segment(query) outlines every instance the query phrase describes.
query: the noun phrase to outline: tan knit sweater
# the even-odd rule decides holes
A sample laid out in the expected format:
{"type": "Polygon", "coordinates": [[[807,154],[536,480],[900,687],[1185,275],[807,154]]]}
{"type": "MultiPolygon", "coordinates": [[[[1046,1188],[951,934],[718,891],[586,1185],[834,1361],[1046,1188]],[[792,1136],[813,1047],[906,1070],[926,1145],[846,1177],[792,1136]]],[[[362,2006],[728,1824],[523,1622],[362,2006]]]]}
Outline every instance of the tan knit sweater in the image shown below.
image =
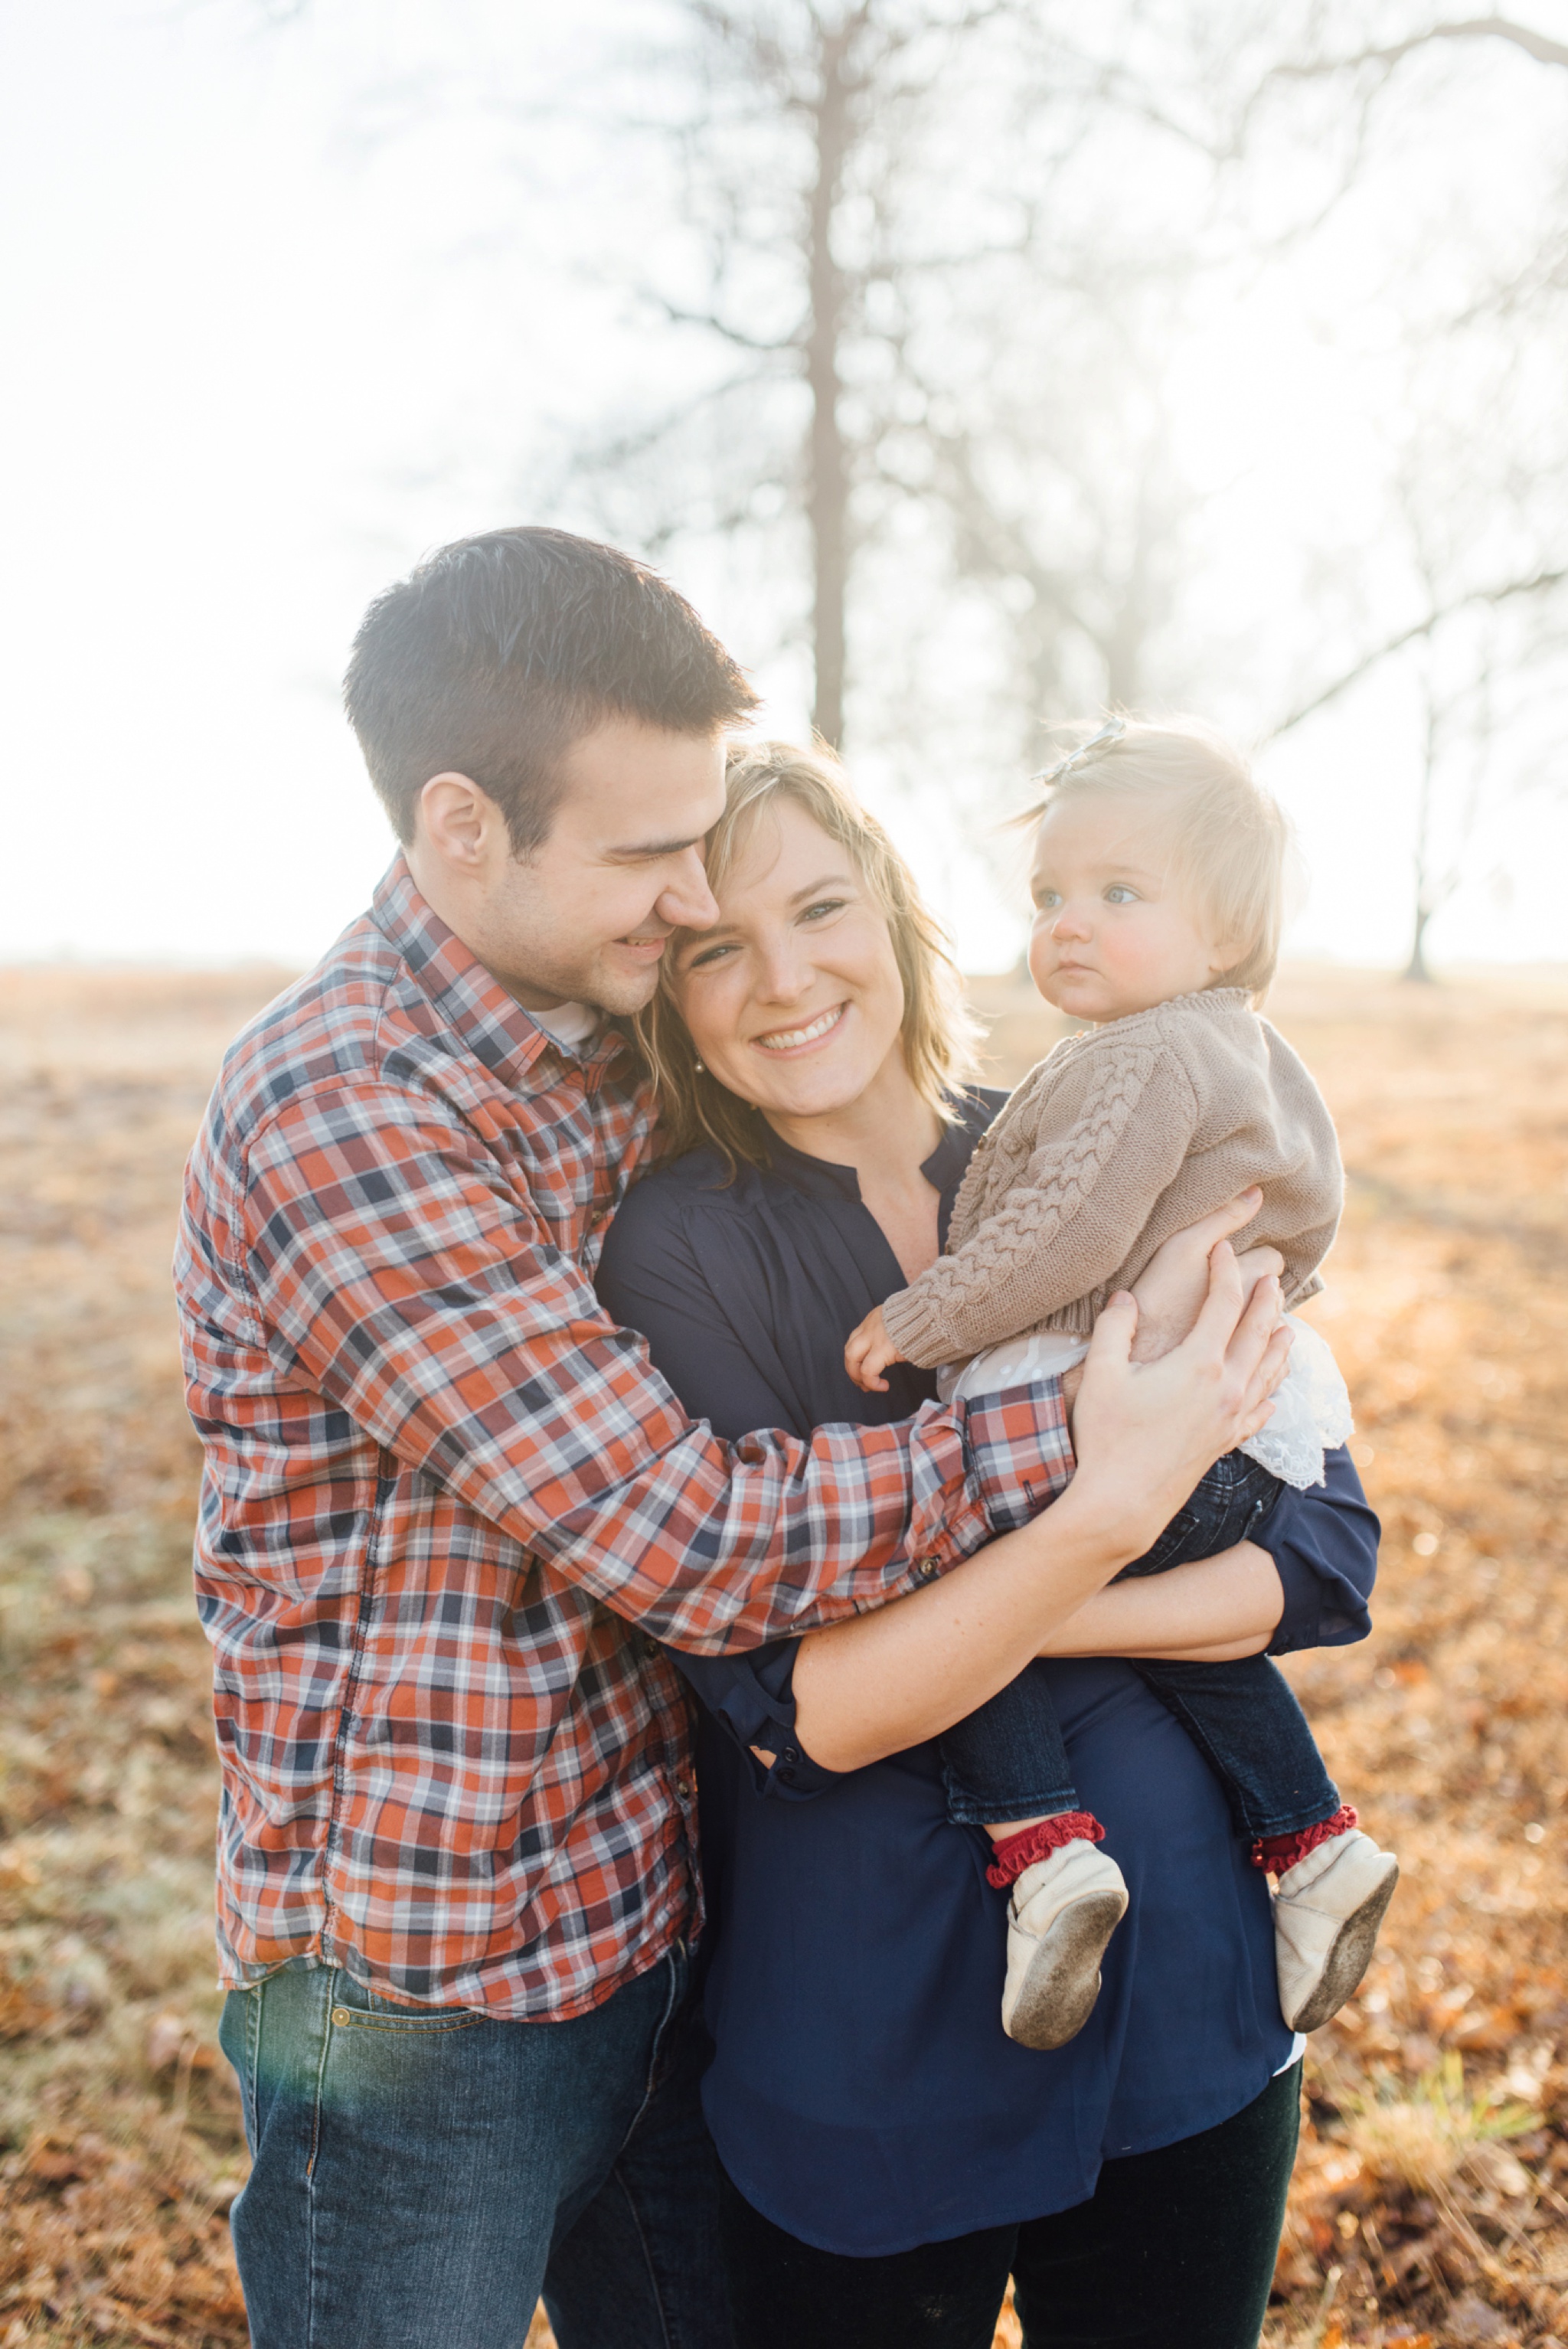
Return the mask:
{"type": "Polygon", "coordinates": [[[1291,1307],[1322,1288],[1316,1270],[1336,1236],[1344,1185],[1334,1124],[1315,1082],[1288,1043],[1251,1008],[1244,989],[1226,988],[1191,994],[1063,1040],[1019,1086],[980,1143],[955,1202],[945,1255],[882,1306],[886,1330],[903,1359],[924,1367],[962,1361],[1010,1338],[1045,1329],[1087,1334],[1110,1293],[1135,1282],[1163,1241],[1256,1184],[1264,1191],[1258,1216],[1233,1237],[1238,1248],[1269,1244],[1284,1257],[1284,1299],[1291,1307]]]}

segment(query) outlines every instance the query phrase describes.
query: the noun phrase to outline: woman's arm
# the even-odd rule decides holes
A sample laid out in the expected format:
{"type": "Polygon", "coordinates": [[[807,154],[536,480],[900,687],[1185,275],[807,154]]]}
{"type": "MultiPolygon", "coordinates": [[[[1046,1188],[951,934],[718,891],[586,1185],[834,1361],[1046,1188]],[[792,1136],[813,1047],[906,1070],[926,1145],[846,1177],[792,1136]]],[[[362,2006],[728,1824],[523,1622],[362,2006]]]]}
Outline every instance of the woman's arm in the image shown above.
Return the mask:
{"type": "Polygon", "coordinates": [[[1078,1469],[1066,1493],[1027,1527],[993,1543],[935,1583],[888,1607],[806,1637],[793,1675],[798,1740],[819,1764],[835,1773],[857,1768],[942,1733],[1010,1681],[1169,1521],[1211,1464],[1263,1423],[1288,1354],[1285,1334],[1277,1330],[1278,1282],[1260,1281],[1244,1312],[1235,1257],[1223,1242],[1213,1250],[1207,1299],[1191,1337],[1161,1361],[1140,1369],[1129,1361],[1138,1309],[1131,1297],[1115,1298],[1100,1316],[1074,1412],[1078,1469]]]}
{"type": "Polygon", "coordinates": [[[1376,1579],[1380,1529],[1347,1449],[1339,1446],[1326,1454],[1320,1485],[1282,1493],[1256,1542],[1244,1543],[1210,1560],[1113,1586],[1098,1595],[1054,1633],[1041,1652],[1055,1655],[1111,1654],[1212,1661],[1263,1651],[1276,1654],[1357,1642],[1370,1631],[1368,1602],[1376,1579]]]}
{"type": "Polygon", "coordinates": [[[1052,1634],[1038,1652],[1048,1657],[1100,1656],[1219,1661],[1263,1652],[1270,1645],[1285,1609],[1284,1590],[1273,1556],[1258,1544],[1246,1540],[1212,1557],[1111,1586],[1096,1594],[1052,1634]]]}

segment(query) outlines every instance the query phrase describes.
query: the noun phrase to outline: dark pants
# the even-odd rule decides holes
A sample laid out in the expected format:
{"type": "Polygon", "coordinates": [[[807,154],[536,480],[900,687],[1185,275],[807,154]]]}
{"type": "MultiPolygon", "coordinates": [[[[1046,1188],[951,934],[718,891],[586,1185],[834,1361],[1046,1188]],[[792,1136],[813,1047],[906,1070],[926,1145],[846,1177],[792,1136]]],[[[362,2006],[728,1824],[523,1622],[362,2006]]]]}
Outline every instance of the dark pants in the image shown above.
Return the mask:
{"type": "Polygon", "coordinates": [[[696,2093],[706,2046],[687,1998],[685,1952],[673,1954],[586,2015],[562,2023],[496,2021],[460,2008],[417,2009],[376,1997],[338,1971],[290,1966],[226,2002],[221,2040],[240,2080],[254,2167],[232,2222],[254,2349],[522,2349],[542,2290],[562,2349],[732,2349],[718,2271],[717,2167],[696,2093]]]}
{"type": "Polygon", "coordinates": [[[1045,2219],[976,2232],[892,2256],[858,2259],[811,2249],[764,2219],[724,2178],[724,2237],[738,2349],[988,2349],[1010,2272],[1026,2349],[1255,2349],[1266,2307],[1298,2132],[1300,2063],[1271,2080],[1259,2098],[1231,2120],[1161,2150],[1106,2162],[1090,2201],[1045,2219]]]}
{"type": "MultiPolygon", "coordinates": [[[[1290,1686],[1267,1657],[1261,1655],[1222,1663],[1140,1661],[1132,1665],[1199,1745],[1225,1790],[1237,1831],[1250,1839],[1294,1833],[1336,1813],[1340,1799],[1290,1686]]],[[[989,1826],[1080,1808],[1047,1671],[1032,1665],[940,1740],[950,1817],[959,1824],[989,1826]]],[[[1243,1454],[1221,1458],[1150,1549],[1116,1578],[1141,1577],[1215,1555],[1256,1533],[1280,1494],[1280,1481],[1243,1454]]]]}

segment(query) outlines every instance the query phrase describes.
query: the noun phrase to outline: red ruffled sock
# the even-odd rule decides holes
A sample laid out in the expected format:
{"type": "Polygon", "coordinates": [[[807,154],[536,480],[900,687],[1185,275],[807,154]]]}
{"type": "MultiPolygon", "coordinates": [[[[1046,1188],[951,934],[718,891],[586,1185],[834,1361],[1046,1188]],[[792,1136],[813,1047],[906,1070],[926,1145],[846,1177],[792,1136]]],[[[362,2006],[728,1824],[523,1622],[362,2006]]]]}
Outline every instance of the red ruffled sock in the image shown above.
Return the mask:
{"type": "Polygon", "coordinates": [[[1358,1825],[1358,1814],[1353,1806],[1344,1806],[1333,1816],[1292,1834],[1257,1839],[1252,1847],[1252,1865],[1282,1877],[1291,1867],[1318,1847],[1348,1832],[1358,1825]]]}
{"type": "Polygon", "coordinates": [[[1075,1840],[1101,1841],[1106,1831],[1091,1813],[1071,1812],[1049,1817],[997,1842],[993,1848],[993,1860],[986,1872],[987,1881],[997,1889],[1006,1889],[1032,1864],[1048,1857],[1052,1852],[1075,1840]]]}

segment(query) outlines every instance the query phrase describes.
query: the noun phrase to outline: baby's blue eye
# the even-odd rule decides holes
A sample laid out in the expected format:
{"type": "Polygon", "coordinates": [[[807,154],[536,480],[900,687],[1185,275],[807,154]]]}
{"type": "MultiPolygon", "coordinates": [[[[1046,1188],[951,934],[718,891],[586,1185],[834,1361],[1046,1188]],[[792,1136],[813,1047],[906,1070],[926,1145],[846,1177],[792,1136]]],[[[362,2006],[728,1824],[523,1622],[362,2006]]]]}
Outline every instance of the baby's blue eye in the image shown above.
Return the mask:
{"type": "Polygon", "coordinates": [[[1047,889],[1037,894],[1036,901],[1037,910],[1048,910],[1060,903],[1059,894],[1047,889]]]}
{"type": "Polygon", "coordinates": [[[1137,892],[1126,885],[1110,885],[1104,893],[1106,901],[1112,904],[1120,904],[1137,902],[1137,892]]]}

